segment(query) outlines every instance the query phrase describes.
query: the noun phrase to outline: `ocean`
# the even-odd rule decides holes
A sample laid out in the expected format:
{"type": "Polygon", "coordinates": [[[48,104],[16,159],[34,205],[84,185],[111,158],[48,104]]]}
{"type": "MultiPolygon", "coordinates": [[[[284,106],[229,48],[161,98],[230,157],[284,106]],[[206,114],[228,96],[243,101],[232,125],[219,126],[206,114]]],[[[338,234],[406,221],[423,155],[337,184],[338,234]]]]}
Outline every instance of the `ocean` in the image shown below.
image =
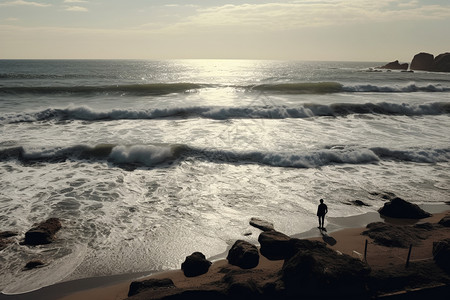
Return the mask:
{"type": "Polygon", "coordinates": [[[249,226],[250,217],[258,217],[274,223],[276,229],[290,235],[307,231],[319,226],[315,212],[322,197],[329,208],[329,219],[375,212],[384,204],[383,193],[390,193],[417,204],[441,204],[450,200],[450,73],[383,71],[374,68],[384,64],[373,62],[298,62],[243,60],[0,60],[0,229],[20,233],[0,254],[0,290],[7,294],[21,293],[66,280],[139,272],[179,269],[186,256],[198,250],[209,257],[222,253],[239,238],[257,243],[258,230],[249,226]],[[24,233],[36,223],[51,217],[60,218],[63,226],[53,244],[34,247],[20,245],[24,233]],[[44,267],[24,272],[26,262],[35,259],[45,262],[44,267]],[[354,200],[362,200],[367,206],[354,206],[354,200]]]}

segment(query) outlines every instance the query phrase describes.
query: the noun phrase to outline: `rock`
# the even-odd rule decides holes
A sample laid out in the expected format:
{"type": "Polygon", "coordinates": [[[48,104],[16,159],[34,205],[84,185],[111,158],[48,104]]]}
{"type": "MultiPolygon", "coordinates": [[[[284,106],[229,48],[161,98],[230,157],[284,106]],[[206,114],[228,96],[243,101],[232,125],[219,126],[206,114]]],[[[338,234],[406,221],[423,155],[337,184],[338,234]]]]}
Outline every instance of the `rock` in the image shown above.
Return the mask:
{"type": "Polygon", "coordinates": [[[281,274],[289,299],[293,298],[298,299],[311,297],[328,299],[339,299],[349,297],[365,296],[367,292],[366,287],[367,278],[371,270],[369,266],[362,261],[345,254],[338,254],[330,248],[324,247],[320,247],[315,249],[309,250],[299,251],[291,258],[285,261],[282,269],[281,274]]]}
{"type": "Polygon", "coordinates": [[[443,269],[447,271],[450,271],[450,239],[445,239],[437,242],[433,242],[433,249],[432,251],[434,259],[437,265],[441,267],[443,269]]]}
{"type": "Polygon", "coordinates": [[[41,261],[37,260],[33,260],[29,262],[25,265],[24,270],[29,270],[43,266],[45,264],[41,261]]]}
{"type": "Polygon", "coordinates": [[[18,234],[18,233],[10,231],[2,231],[4,232],[0,232],[0,239],[5,239],[10,237],[17,236],[18,234]]]}
{"type": "Polygon", "coordinates": [[[54,239],[55,234],[61,229],[61,221],[57,218],[51,218],[37,225],[28,231],[25,235],[25,239],[24,244],[27,245],[38,245],[47,244],[51,243],[54,239]]]}
{"type": "Polygon", "coordinates": [[[353,200],[355,201],[350,201],[353,205],[360,206],[371,206],[367,204],[360,200],[353,200]]]}
{"type": "Polygon", "coordinates": [[[416,245],[420,243],[420,240],[426,239],[430,235],[429,231],[433,229],[433,226],[430,224],[422,224],[414,226],[400,225],[393,225],[382,222],[375,222],[367,225],[366,228],[369,229],[361,233],[364,235],[366,235],[373,239],[375,243],[388,247],[395,247],[406,248],[411,245],[416,245]]]}
{"type": "Polygon", "coordinates": [[[151,290],[164,288],[166,289],[171,288],[175,288],[175,286],[172,280],[168,278],[164,278],[166,279],[152,279],[141,281],[133,281],[130,285],[129,291],[128,293],[128,297],[132,296],[147,290],[151,290]]]}
{"type": "Polygon", "coordinates": [[[412,70],[418,70],[431,71],[433,70],[434,62],[434,56],[431,54],[422,52],[414,56],[410,66],[411,71],[412,70]]]}
{"type": "Polygon", "coordinates": [[[433,67],[433,71],[440,72],[450,72],[450,53],[446,52],[448,53],[439,54],[439,55],[435,57],[433,67]]]}
{"type": "Polygon", "coordinates": [[[188,277],[193,277],[201,275],[207,273],[212,263],[205,258],[204,254],[203,254],[199,252],[195,252],[189,256],[188,255],[183,263],[182,262],[181,268],[183,271],[185,276],[188,277]]]}
{"type": "Polygon", "coordinates": [[[262,230],[263,231],[270,231],[274,230],[274,228],[273,224],[269,222],[258,218],[252,217],[249,223],[250,225],[262,230]]]}
{"type": "Polygon", "coordinates": [[[406,201],[398,197],[397,197],[384,204],[383,208],[378,209],[380,214],[388,217],[397,218],[419,219],[429,217],[431,216],[431,214],[423,210],[417,205],[406,201]]]}
{"type": "Polygon", "coordinates": [[[249,269],[253,268],[257,266],[259,262],[259,254],[258,250],[256,246],[248,242],[241,240],[237,240],[231,248],[227,256],[227,259],[230,264],[238,266],[244,269],[249,269]]]}
{"type": "Polygon", "coordinates": [[[443,226],[448,227],[450,227],[450,216],[446,216],[442,218],[438,223],[443,226]]]}
{"type": "Polygon", "coordinates": [[[258,240],[261,246],[260,249],[261,254],[270,260],[279,260],[284,259],[290,255],[291,251],[291,244],[289,243],[290,237],[282,233],[275,231],[266,231],[259,234],[258,240]]]}
{"type": "Polygon", "coordinates": [[[10,231],[2,231],[4,232],[0,232],[0,250],[1,250],[7,247],[7,245],[11,243],[11,239],[10,241],[9,238],[17,235],[17,233],[10,231]]]}
{"type": "Polygon", "coordinates": [[[378,68],[383,69],[400,70],[407,70],[409,65],[410,64],[406,63],[400,64],[398,60],[391,62],[381,67],[378,68]]]}

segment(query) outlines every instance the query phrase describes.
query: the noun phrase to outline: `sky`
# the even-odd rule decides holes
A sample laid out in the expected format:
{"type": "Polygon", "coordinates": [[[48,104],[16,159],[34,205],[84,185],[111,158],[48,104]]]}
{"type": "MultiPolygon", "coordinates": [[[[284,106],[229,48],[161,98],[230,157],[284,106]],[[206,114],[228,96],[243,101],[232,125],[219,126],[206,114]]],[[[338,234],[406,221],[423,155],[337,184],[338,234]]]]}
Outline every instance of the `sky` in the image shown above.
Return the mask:
{"type": "Polygon", "coordinates": [[[0,0],[0,59],[211,59],[260,59],[293,60],[358,61],[390,62],[397,59],[401,62],[410,62],[415,53],[426,52],[436,55],[450,50],[450,39],[448,33],[450,26],[450,0],[313,0],[269,1],[174,0],[0,0]]]}

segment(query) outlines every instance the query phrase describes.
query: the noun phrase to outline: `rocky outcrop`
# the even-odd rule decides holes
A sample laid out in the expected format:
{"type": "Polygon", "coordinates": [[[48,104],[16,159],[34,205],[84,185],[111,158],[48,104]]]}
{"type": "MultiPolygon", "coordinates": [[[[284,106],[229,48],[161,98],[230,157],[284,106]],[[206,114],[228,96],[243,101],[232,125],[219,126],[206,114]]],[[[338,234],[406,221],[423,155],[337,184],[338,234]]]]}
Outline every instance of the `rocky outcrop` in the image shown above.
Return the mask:
{"type": "Polygon", "coordinates": [[[185,276],[188,277],[193,277],[201,275],[207,273],[212,263],[206,259],[205,255],[200,252],[195,252],[189,256],[188,255],[183,263],[182,262],[181,268],[183,271],[185,276]]]}
{"type": "Polygon", "coordinates": [[[431,216],[431,214],[423,210],[417,205],[404,200],[398,197],[395,198],[386,203],[385,203],[383,207],[379,209],[379,213],[384,216],[389,217],[396,218],[419,219],[429,217],[431,216]]]}
{"type": "Polygon", "coordinates": [[[249,224],[252,226],[257,228],[263,231],[270,231],[274,230],[274,226],[273,223],[254,217],[253,216],[250,220],[249,224]]]}
{"type": "Polygon", "coordinates": [[[433,70],[437,72],[450,72],[450,54],[448,51],[447,53],[439,54],[439,55],[435,57],[434,62],[433,70]]]}
{"type": "Polygon", "coordinates": [[[259,254],[258,250],[256,246],[248,242],[241,240],[237,240],[230,249],[226,259],[227,259],[230,264],[238,266],[244,269],[249,269],[253,268],[257,266],[259,262],[259,254]]]}
{"type": "Polygon", "coordinates": [[[428,223],[418,224],[414,226],[400,225],[393,225],[382,222],[376,222],[368,224],[366,227],[368,229],[361,234],[366,235],[373,239],[375,243],[388,247],[395,247],[406,248],[411,245],[417,245],[421,240],[425,239],[429,236],[430,232],[434,228],[432,224],[428,223]]]}
{"type": "Polygon", "coordinates": [[[395,61],[391,62],[390,62],[387,64],[378,68],[383,69],[400,70],[407,70],[409,65],[410,64],[406,63],[400,64],[398,60],[395,61]]]}
{"type": "Polygon", "coordinates": [[[172,280],[168,278],[164,278],[166,279],[152,279],[140,281],[135,281],[131,283],[128,294],[128,298],[139,293],[150,290],[175,288],[175,286],[172,280]]]}
{"type": "Polygon", "coordinates": [[[53,242],[55,235],[61,228],[61,221],[57,218],[51,218],[38,224],[26,232],[24,244],[27,245],[39,245],[48,244],[53,242]]]}
{"type": "Polygon", "coordinates": [[[445,239],[437,242],[433,242],[433,249],[432,251],[434,259],[437,265],[438,265],[443,269],[447,271],[450,271],[450,239],[445,239]]]}
{"type": "Polygon", "coordinates": [[[359,260],[345,254],[339,254],[333,250],[325,246],[315,245],[317,247],[310,250],[306,249],[299,251],[291,258],[285,261],[281,272],[283,281],[285,285],[288,298],[298,299],[311,297],[320,298],[340,299],[344,297],[362,297],[367,296],[366,284],[367,278],[371,270],[367,264],[359,260]]]}
{"type": "Polygon", "coordinates": [[[260,243],[260,250],[261,254],[270,260],[279,260],[284,259],[290,255],[291,251],[290,237],[280,232],[274,231],[267,231],[261,233],[258,238],[258,242],[260,243]]]}
{"type": "Polygon", "coordinates": [[[413,58],[410,68],[413,70],[418,70],[431,71],[433,67],[434,61],[434,56],[431,54],[423,52],[416,54],[413,58]]]}
{"type": "Polygon", "coordinates": [[[431,54],[422,52],[415,55],[411,63],[410,69],[413,70],[433,71],[436,72],[450,72],[450,53],[442,53],[435,57],[431,54]]]}

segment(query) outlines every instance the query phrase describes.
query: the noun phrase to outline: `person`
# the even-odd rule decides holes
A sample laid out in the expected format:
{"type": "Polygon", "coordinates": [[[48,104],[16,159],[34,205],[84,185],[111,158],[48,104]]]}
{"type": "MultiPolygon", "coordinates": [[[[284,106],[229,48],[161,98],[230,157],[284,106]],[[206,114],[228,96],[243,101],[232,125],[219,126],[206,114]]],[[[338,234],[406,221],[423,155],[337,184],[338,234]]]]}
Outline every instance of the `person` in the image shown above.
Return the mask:
{"type": "Polygon", "coordinates": [[[326,204],[324,204],[324,199],[320,199],[320,203],[318,207],[317,214],[319,221],[319,229],[324,229],[324,220],[326,213],[327,215],[328,209],[326,204]]]}

